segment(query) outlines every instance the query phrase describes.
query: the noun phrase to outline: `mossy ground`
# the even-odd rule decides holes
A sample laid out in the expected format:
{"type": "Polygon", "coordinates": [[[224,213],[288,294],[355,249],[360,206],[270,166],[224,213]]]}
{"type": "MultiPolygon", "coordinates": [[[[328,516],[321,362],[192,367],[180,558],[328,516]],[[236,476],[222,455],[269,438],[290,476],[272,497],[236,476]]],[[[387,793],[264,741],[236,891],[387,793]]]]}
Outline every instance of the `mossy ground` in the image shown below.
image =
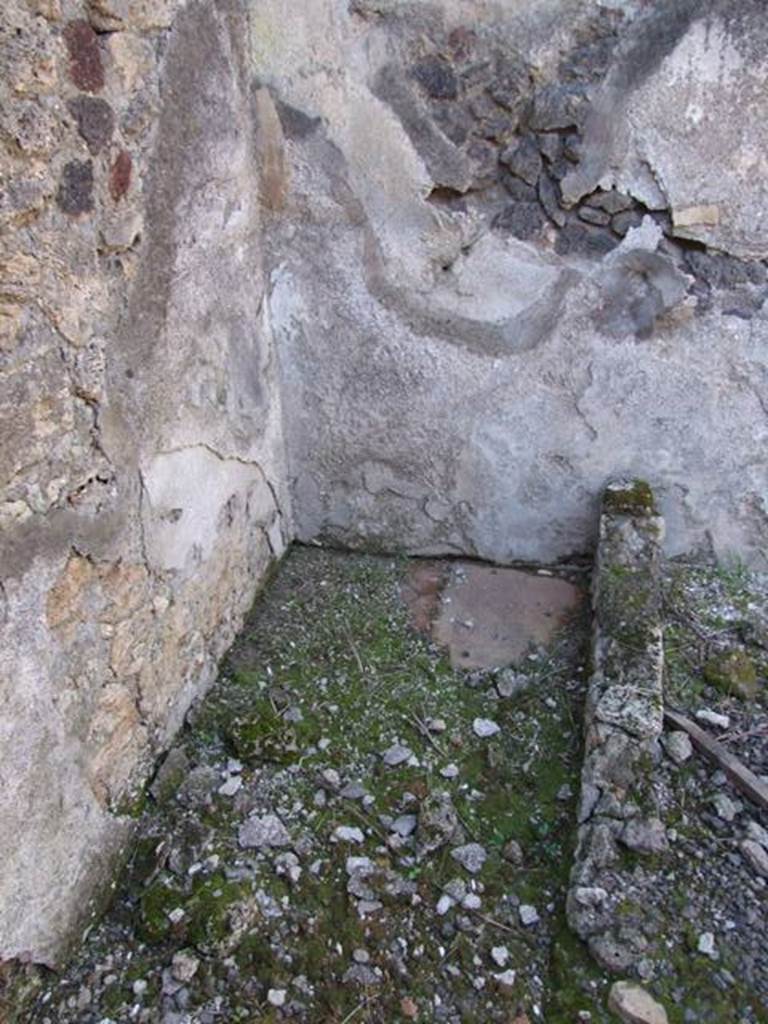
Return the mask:
{"type": "Polygon", "coordinates": [[[193,948],[202,965],[187,989],[190,1008],[204,1009],[217,999],[231,1021],[284,1020],[265,1000],[267,988],[286,988],[296,1005],[293,1019],[309,1021],[395,1021],[403,1018],[400,1001],[407,996],[419,1007],[419,1020],[512,1020],[519,1011],[543,1020],[570,1020],[575,1009],[596,1009],[597,975],[565,929],[563,903],[573,844],[574,804],[578,791],[587,620],[573,621],[550,651],[534,651],[524,665],[532,688],[515,698],[497,698],[492,674],[454,672],[443,653],[410,628],[400,594],[406,560],[295,548],[254,610],[222,668],[221,679],[196,711],[182,741],[192,767],[175,800],[147,809],[133,863],[112,912],[87,943],[79,964],[47,996],[62,1020],[161,1020],[170,998],[159,996],[163,973],[177,948],[193,948]],[[421,858],[408,842],[394,850],[380,816],[411,812],[436,791],[449,791],[466,839],[482,844],[489,856],[480,874],[473,879],[451,858],[449,845],[421,858]],[[301,851],[301,878],[294,884],[276,871],[276,857],[239,848],[236,831],[249,812],[278,812],[301,851]],[[383,909],[361,919],[347,890],[345,862],[348,855],[368,855],[385,877],[405,883],[380,892],[383,909]],[[483,902],[476,912],[455,907],[442,918],[434,909],[446,883],[461,877],[483,902]],[[99,961],[109,961],[110,985],[93,984],[94,1005],[78,1017],[66,1008],[99,961]],[[367,949],[382,981],[365,989],[342,981],[355,949],[367,949]],[[366,788],[367,804],[331,793],[319,801],[319,783],[329,768],[366,788]],[[511,993],[498,991],[490,948],[505,945],[518,978],[511,993]],[[242,762],[243,787],[234,798],[216,794],[232,757],[242,762]],[[397,740],[415,754],[410,764],[386,769],[380,755],[397,740]],[[362,845],[331,842],[333,830],[341,825],[361,827],[366,837],[362,845]],[[493,718],[502,728],[495,737],[480,740],[471,728],[475,718],[493,718]],[[542,919],[531,929],[520,925],[519,904],[534,904],[542,919]],[[521,844],[523,864],[512,864],[502,853],[510,838],[521,844]],[[426,736],[422,725],[431,718],[443,718],[446,731],[426,736]],[[132,991],[137,978],[149,982],[143,997],[132,991]],[[440,774],[449,764],[457,767],[455,779],[440,774]],[[566,946],[568,970],[561,970],[566,946]]]}
{"type": "MultiPolygon", "coordinates": [[[[716,780],[716,766],[696,756],[678,768],[666,759],[653,770],[654,785],[660,797],[664,822],[675,836],[670,852],[652,864],[644,857],[636,864],[640,922],[653,937],[654,989],[666,1007],[671,1024],[683,1024],[689,1020],[730,1023],[767,1020],[768,968],[757,953],[766,924],[766,891],[740,855],[738,845],[748,819],[760,820],[760,811],[731,787],[716,780]],[[711,800],[720,792],[742,808],[731,824],[718,819],[711,800]],[[698,951],[700,934],[711,930],[716,938],[717,954],[714,959],[698,951]]],[[[692,717],[704,707],[728,716],[732,725],[717,737],[754,771],[764,772],[768,766],[765,678],[768,667],[763,630],[767,580],[739,566],[726,567],[680,561],[666,564],[662,585],[665,661],[665,702],[692,717]],[[738,695],[728,679],[731,668],[736,679],[755,683],[748,699],[738,695]]]]}
{"type": "MultiPolygon", "coordinates": [[[[90,935],[75,965],[59,980],[51,980],[31,1020],[59,1024],[210,1022],[388,1022],[405,1020],[403,998],[414,1001],[421,1021],[537,1021],[572,1024],[582,1011],[607,1024],[606,998],[611,980],[567,929],[563,905],[575,838],[575,802],[578,795],[588,621],[574,620],[548,651],[534,651],[524,666],[532,687],[513,698],[497,698],[493,672],[454,672],[442,652],[411,629],[399,592],[407,567],[405,560],[296,548],[256,604],[211,693],[197,708],[179,742],[189,758],[189,769],[176,796],[145,808],[134,856],[109,915],[90,935]],[[449,845],[421,858],[412,844],[392,845],[388,820],[402,813],[416,813],[431,793],[448,791],[467,840],[479,842],[489,854],[480,874],[472,878],[451,858],[449,845]],[[300,858],[301,877],[292,882],[280,864],[279,851],[243,850],[237,830],[250,814],[278,813],[300,858]],[[371,883],[382,908],[362,918],[347,887],[346,857],[367,855],[376,869],[371,883]],[[481,901],[479,910],[435,911],[445,886],[460,877],[481,901]],[[366,987],[344,980],[355,950],[366,950],[379,981],[366,987]],[[194,977],[181,987],[168,974],[173,954],[188,948],[201,961],[194,977]],[[516,980],[511,992],[499,991],[489,950],[506,945],[516,980]],[[397,740],[414,751],[411,763],[386,769],[380,755],[397,740]],[[360,783],[369,799],[346,798],[322,778],[332,768],[345,783],[360,783]],[[365,837],[360,845],[332,841],[336,826],[360,827],[365,837]],[[478,739],[471,726],[475,718],[491,718],[502,728],[490,739],[478,739]],[[518,907],[534,904],[541,919],[532,929],[521,926],[518,907]],[[288,1010],[268,1005],[268,989],[286,989],[288,1010]],[[234,771],[243,781],[234,797],[217,793],[234,771]],[[505,858],[505,845],[513,838],[522,848],[522,864],[505,858]],[[423,722],[444,718],[446,731],[425,735],[423,722]],[[456,777],[440,774],[454,764],[456,777]]],[[[702,924],[686,917],[699,876],[686,863],[638,858],[625,866],[637,884],[624,903],[627,920],[653,931],[651,988],[667,1004],[672,1024],[682,1024],[687,1008],[704,1021],[765,1021],[727,948],[717,966],[690,947],[702,924]],[[715,974],[726,966],[735,981],[723,988],[715,974]],[[651,890],[660,900],[643,902],[651,890]]],[[[667,772],[663,814],[692,850],[709,841],[695,804],[703,802],[693,765],[667,772]]],[[[671,691],[687,706],[707,683],[673,657],[671,691]]],[[[665,599],[679,601],[688,584],[671,573],[665,599]]],[[[686,624],[669,615],[671,641],[686,624]]]]}
{"type": "Polygon", "coordinates": [[[729,680],[749,683],[750,697],[768,707],[768,688],[765,683],[768,672],[768,621],[765,617],[768,600],[768,583],[764,576],[753,574],[738,564],[729,567],[691,564],[681,561],[667,565],[663,586],[665,665],[665,689],[668,702],[692,708],[697,703],[709,706],[723,701],[734,710],[740,708],[740,695],[729,680]]]}

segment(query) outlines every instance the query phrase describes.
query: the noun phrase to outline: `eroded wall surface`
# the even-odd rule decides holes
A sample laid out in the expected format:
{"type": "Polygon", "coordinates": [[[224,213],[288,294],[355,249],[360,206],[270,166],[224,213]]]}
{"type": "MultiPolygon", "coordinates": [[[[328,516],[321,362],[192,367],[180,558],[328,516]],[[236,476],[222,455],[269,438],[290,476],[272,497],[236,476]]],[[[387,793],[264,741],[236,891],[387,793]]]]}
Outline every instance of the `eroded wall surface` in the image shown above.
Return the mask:
{"type": "Polygon", "coordinates": [[[281,553],[291,533],[274,350],[264,311],[258,169],[262,162],[245,8],[235,1],[178,3],[174,0],[9,0],[0,14],[0,576],[0,959],[59,960],[107,889],[130,832],[133,798],[195,697],[204,691],[271,561],[281,553]]]}
{"type": "Polygon", "coordinates": [[[760,2],[528,0],[524,3],[309,0],[299,8],[282,0],[255,2],[253,61],[279,113],[291,182],[280,212],[270,221],[270,312],[281,358],[292,476],[300,535],[355,545],[477,555],[494,560],[566,558],[593,545],[598,495],[609,477],[630,473],[652,481],[668,523],[668,550],[735,554],[764,565],[768,524],[765,450],[768,397],[765,308],[768,223],[766,156],[768,28],[760,2]]]}

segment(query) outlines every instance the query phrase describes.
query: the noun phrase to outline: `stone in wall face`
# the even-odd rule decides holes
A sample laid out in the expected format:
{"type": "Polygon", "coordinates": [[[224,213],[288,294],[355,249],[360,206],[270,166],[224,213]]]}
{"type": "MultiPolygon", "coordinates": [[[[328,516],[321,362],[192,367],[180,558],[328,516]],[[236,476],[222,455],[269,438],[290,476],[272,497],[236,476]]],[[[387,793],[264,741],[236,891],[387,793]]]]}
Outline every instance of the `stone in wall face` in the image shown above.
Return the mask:
{"type": "Polygon", "coordinates": [[[84,91],[92,93],[98,92],[104,87],[105,79],[97,35],[86,20],[75,20],[69,22],[64,30],[64,37],[70,57],[70,75],[74,84],[84,91]]]}
{"type": "Polygon", "coordinates": [[[122,150],[115,159],[110,172],[110,181],[109,186],[112,199],[117,202],[126,195],[130,186],[132,174],[132,159],[130,154],[126,150],[122,150]]]}
{"type": "Polygon", "coordinates": [[[75,216],[94,210],[93,187],[93,165],[90,161],[72,161],[65,165],[60,185],[56,197],[57,204],[64,213],[75,216]]]}
{"type": "Polygon", "coordinates": [[[76,119],[80,135],[85,140],[92,155],[96,156],[111,139],[114,131],[115,123],[114,114],[111,107],[105,100],[87,95],[82,95],[69,102],[68,107],[70,111],[76,119]]]}
{"type": "Polygon", "coordinates": [[[453,68],[446,62],[435,56],[431,56],[424,59],[415,65],[413,69],[413,75],[429,96],[436,99],[456,99],[458,95],[458,82],[453,68]]]}

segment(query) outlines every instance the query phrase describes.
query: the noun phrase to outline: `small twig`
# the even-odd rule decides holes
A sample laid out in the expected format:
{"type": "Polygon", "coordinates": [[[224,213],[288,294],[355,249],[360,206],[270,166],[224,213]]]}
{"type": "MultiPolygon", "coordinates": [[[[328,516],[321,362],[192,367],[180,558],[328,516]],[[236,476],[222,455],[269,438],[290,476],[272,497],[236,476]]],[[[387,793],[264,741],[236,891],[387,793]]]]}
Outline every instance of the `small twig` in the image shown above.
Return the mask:
{"type": "Polygon", "coordinates": [[[469,910],[470,913],[476,916],[485,923],[506,933],[520,937],[518,930],[510,926],[504,924],[478,911],[471,908],[464,908],[469,910]]]}
{"type": "Polygon", "coordinates": [[[714,739],[696,724],[678,712],[667,707],[664,712],[665,721],[675,728],[687,732],[696,747],[719,766],[734,785],[744,793],[756,804],[764,809],[768,810],[768,786],[718,741],[714,739]]]}
{"type": "Polygon", "coordinates": [[[442,758],[446,756],[444,752],[430,733],[429,726],[414,714],[408,715],[403,715],[404,719],[411,722],[411,724],[416,726],[417,730],[433,747],[442,758]]]}
{"type": "Polygon", "coordinates": [[[370,997],[366,996],[341,1022],[341,1024],[347,1024],[360,1010],[364,1009],[370,1000],[370,997]]]}
{"type": "Polygon", "coordinates": [[[454,808],[457,817],[460,823],[468,833],[470,838],[477,843],[478,839],[476,832],[473,829],[467,822],[464,817],[460,814],[458,810],[454,808]]]}
{"type": "Polygon", "coordinates": [[[768,726],[763,725],[740,732],[732,732],[721,734],[719,737],[720,742],[733,742],[757,736],[768,736],[768,726]]]}
{"type": "Polygon", "coordinates": [[[708,646],[712,645],[721,637],[735,632],[734,627],[727,627],[717,630],[707,632],[704,628],[700,626],[694,617],[689,613],[682,610],[678,607],[670,602],[664,601],[663,604],[666,611],[694,633],[700,640],[708,646]]]}
{"type": "MultiPolygon", "coordinates": [[[[473,908],[467,908],[462,906],[462,908],[482,920],[487,924],[491,926],[499,929],[507,933],[520,937],[519,931],[512,927],[504,924],[473,908]]],[[[434,887],[439,891],[448,895],[445,889],[437,883],[433,882],[434,887]]]]}
{"type": "Polygon", "coordinates": [[[344,631],[362,676],[366,676],[366,670],[363,663],[358,649],[355,643],[350,630],[345,623],[344,631]]]}

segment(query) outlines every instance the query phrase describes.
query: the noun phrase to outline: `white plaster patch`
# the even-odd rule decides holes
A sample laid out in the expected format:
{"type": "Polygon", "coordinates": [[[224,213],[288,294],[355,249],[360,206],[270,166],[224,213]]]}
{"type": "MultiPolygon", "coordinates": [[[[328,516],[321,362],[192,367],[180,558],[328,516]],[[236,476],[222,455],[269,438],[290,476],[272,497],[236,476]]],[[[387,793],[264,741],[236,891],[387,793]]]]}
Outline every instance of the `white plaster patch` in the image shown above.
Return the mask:
{"type": "Polygon", "coordinates": [[[256,464],[221,458],[204,446],[200,445],[157,455],[142,471],[144,494],[142,513],[148,559],[152,567],[163,570],[188,570],[206,561],[212,552],[222,528],[222,512],[226,523],[226,507],[228,502],[235,500],[245,501],[255,493],[268,505],[273,503],[259,468],[256,464]]]}

